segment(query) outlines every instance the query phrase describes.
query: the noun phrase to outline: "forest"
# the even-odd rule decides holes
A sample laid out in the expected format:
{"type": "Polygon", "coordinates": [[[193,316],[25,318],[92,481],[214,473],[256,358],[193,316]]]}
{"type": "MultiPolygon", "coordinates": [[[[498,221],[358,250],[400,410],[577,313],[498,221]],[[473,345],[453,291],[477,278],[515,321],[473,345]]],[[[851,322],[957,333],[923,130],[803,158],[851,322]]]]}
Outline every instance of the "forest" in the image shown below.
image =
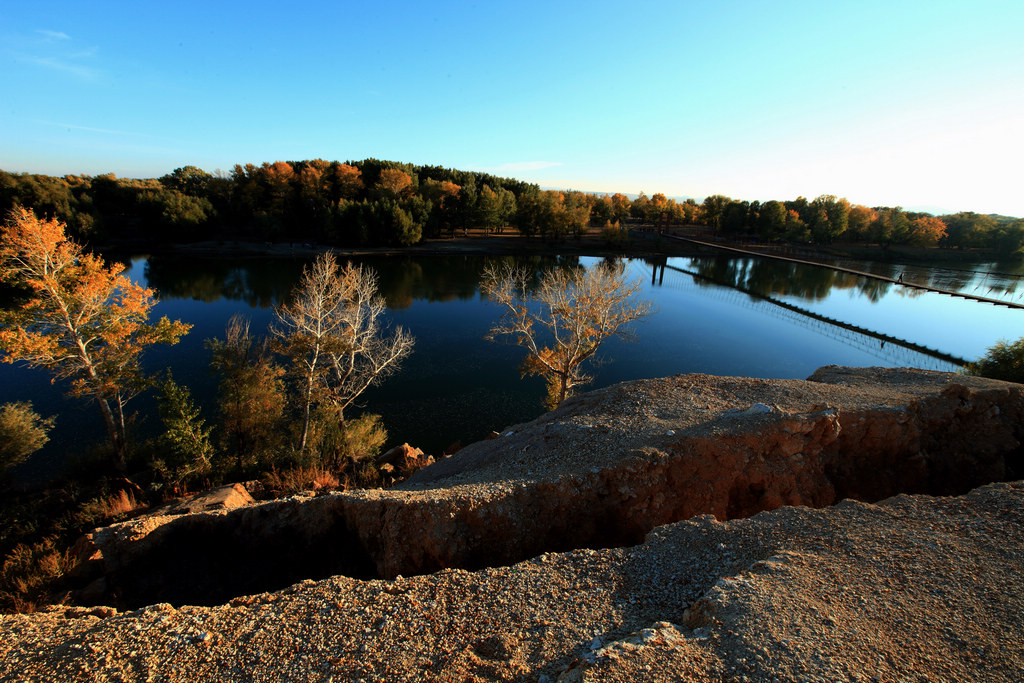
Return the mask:
{"type": "Polygon", "coordinates": [[[22,206],[66,223],[70,237],[95,247],[116,243],[176,244],[209,239],[311,243],[341,247],[406,247],[428,238],[451,237],[472,230],[504,232],[508,228],[524,236],[557,240],[580,236],[591,228],[605,229],[610,240],[623,237],[622,229],[630,225],[701,226],[718,236],[827,245],[837,240],[882,246],[905,245],[959,249],[993,249],[1003,256],[1019,254],[1024,246],[1024,219],[965,211],[939,216],[892,207],[858,205],[833,195],[788,200],[748,201],[715,194],[699,203],[692,199],[678,201],[661,193],[636,196],[543,190],[536,184],[476,172],[369,159],[347,162],[316,160],[237,165],[228,173],[184,166],[156,179],[117,178],[114,174],[60,177],[0,171],[0,213],[22,206]]]}

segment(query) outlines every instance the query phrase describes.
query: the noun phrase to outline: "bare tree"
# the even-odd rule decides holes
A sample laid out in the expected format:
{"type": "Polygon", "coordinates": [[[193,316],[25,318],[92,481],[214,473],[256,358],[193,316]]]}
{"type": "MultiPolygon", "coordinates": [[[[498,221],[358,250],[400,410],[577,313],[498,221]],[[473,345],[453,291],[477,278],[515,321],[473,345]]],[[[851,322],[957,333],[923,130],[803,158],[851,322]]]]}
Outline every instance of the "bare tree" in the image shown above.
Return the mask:
{"type": "Polygon", "coordinates": [[[389,336],[381,326],[381,317],[387,307],[377,291],[377,276],[371,269],[349,263],[340,268],[333,254],[321,254],[304,272],[290,302],[276,309],[278,323],[273,330],[281,351],[292,359],[294,375],[298,378],[303,405],[303,422],[299,445],[300,452],[306,450],[312,405],[326,403],[336,410],[339,421],[344,422],[344,411],[368,388],[390,375],[411,352],[414,339],[399,326],[389,336]]]}
{"type": "Polygon", "coordinates": [[[532,273],[506,263],[502,265],[490,265],[485,270],[481,287],[486,295],[506,310],[485,337],[491,341],[502,340],[525,348],[528,354],[522,365],[522,375],[540,375],[546,379],[548,391],[547,404],[552,410],[571,395],[575,387],[589,382],[593,378],[581,372],[581,364],[594,355],[604,340],[612,336],[634,339],[626,325],[650,314],[651,306],[648,302],[638,301],[634,295],[642,286],[640,281],[627,282],[621,266],[602,264],[588,270],[581,268],[547,271],[535,289],[531,287],[532,273]]]}

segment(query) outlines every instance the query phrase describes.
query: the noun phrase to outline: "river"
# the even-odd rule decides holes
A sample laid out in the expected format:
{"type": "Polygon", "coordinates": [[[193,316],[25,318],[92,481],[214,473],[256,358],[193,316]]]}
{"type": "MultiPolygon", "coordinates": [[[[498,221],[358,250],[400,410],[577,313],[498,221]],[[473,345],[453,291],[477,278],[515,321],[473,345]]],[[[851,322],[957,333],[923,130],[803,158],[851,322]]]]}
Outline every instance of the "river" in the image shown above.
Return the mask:
{"type": "MultiPolygon", "coordinates": [[[[655,314],[635,327],[636,342],[610,341],[601,347],[599,362],[591,367],[592,389],[631,379],[689,373],[778,378],[805,378],[823,364],[901,366],[951,371],[963,360],[974,360],[999,339],[1024,337],[1024,311],[911,289],[828,269],[754,258],[704,256],[622,261],[631,276],[643,281],[641,295],[655,305],[655,314]]],[[[519,376],[521,349],[487,342],[482,338],[501,311],[479,294],[479,276],[490,257],[475,255],[376,256],[359,259],[379,272],[381,291],[387,300],[389,324],[405,326],[417,339],[414,351],[399,373],[364,395],[365,409],[382,415],[392,444],[408,442],[433,454],[457,441],[468,443],[486,434],[542,414],[543,381],[519,376]]],[[[178,346],[153,348],[145,357],[148,369],[172,368],[176,380],[191,387],[209,421],[214,419],[216,378],[210,373],[204,339],[223,335],[226,320],[235,312],[249,317],[253,330],[264,331],[273,319],[273,305],[288,295],[300,276],[304,261],[297,259],[198,259],[179,256],[132,257],[127,275],[157,289],[160,299],[152,315],[181,319],[195,326],[178,346]]],[[[64,387],[51,385],[46,372],[0,365],[0,402],[31,399],[41,415],[58,415],[51,443],[24,467],[25,477],[35,478],[63,468],[66,454],[82,452],[104,437],[95,408],[63,397],[64,387]]],[[[892,277],[902,272],[908,280],[1010,300],[1024,296],[1018,276],[981,268],[977,272],[862,262],[844,265],[892,277]]],[[[139,414],[135,431],[142,437],[159,429],[153,399],[143,397],[130,404],[139,414]]],[[[600,258],[518,257],[522,265],[543,269],[561,263],[593,266],[600,258]]]]}

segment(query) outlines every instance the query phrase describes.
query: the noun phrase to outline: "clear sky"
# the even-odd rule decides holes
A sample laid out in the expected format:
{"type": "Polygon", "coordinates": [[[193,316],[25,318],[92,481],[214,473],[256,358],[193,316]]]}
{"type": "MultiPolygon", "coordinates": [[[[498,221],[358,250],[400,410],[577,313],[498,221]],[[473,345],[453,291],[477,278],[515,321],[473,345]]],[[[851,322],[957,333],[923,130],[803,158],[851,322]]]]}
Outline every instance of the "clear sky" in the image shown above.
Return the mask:
{"type": "Polygon", "coordinates": [[[561,2],[249,1],[108,2],[0,0],[0,169],[60,175],[114,172],[120,176],[157,177],[186,164],[227,171],[236,163],[307,159],[356,160],[368,157],[492,172],[555,187],[696,197],[719,193],[751,201],[835,194],[860,204],[1024,215],[1024,1],[964,1],[752,2],[707,1],[561,2]]]}

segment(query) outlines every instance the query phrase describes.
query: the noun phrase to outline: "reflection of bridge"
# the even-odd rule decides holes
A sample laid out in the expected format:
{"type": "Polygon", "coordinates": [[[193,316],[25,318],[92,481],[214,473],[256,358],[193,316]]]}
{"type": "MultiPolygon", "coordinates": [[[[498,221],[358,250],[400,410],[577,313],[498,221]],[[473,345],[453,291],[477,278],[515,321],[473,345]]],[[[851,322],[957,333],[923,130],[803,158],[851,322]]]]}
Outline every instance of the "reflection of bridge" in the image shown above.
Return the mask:
{"type": "Polygon", "coordinates": [[[719,286],[706,291],[706,295],[723,302],[766,313],[780,319],[795,323],[820,335],[846,344],[882,360],[891,365],[942,371],[956,371],[966,363],[963,359],[882,333],[866,329],[821,315],[792,304],[771,298],[732,284],[722,284],[698,273],[662,263],[653,265],[652,284],[682,289],[682,285],[674,280],[681,274],[711,282],[719,286]],[[670,273],[666,282],[666,269],[670,273]]]}
{"type": "Polygon", "coordinates": [[[839,266],[827,264],[775,254],[761,252],[679,236],[662,232],[661,236],[677,240],[701,247],[711,248],[754,257],[779,260],[844,272],[867,278],[878,280],[914,289],[928,291],[954,297],[959,297],[1011,308],[1024,309],[1024,303],[996,299],[962,292],[943,289],[921,284],[907,282],[902,280],[839,266]]]}

